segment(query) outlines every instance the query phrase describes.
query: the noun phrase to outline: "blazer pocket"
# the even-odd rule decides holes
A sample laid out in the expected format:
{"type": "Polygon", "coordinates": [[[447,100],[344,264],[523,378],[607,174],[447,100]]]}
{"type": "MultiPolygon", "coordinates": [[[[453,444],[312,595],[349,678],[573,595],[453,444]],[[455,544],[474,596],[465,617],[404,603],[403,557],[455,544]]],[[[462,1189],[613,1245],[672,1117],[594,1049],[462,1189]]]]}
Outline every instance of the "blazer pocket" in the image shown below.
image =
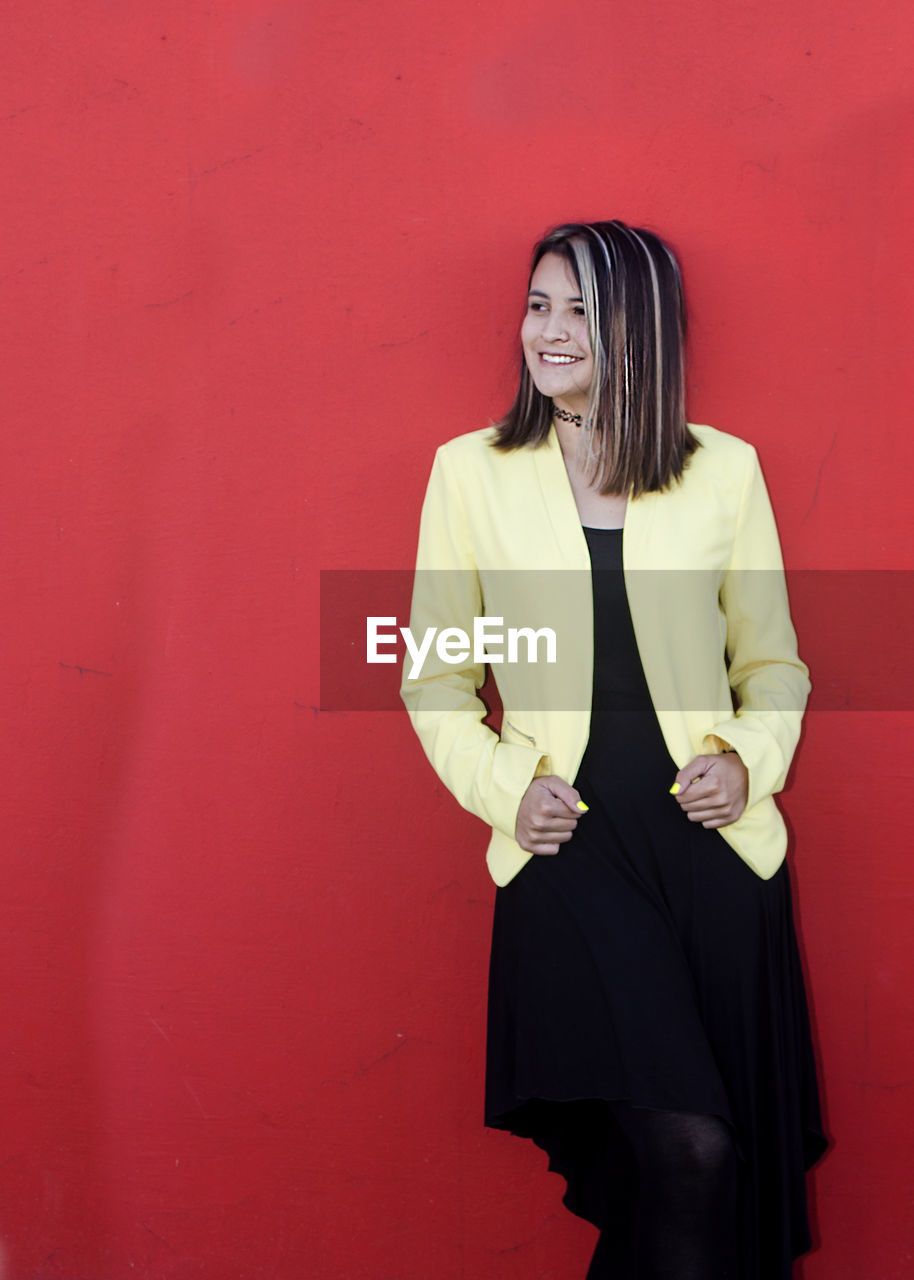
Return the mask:
{"type": "Polygon", "coordinates": [[[505,717],[502,724],[502,736],[503,738],[509,733],[520,739],[527,744],[536,748],[537,746],[534,736],[526,732],[515,725],[505,717]]]}

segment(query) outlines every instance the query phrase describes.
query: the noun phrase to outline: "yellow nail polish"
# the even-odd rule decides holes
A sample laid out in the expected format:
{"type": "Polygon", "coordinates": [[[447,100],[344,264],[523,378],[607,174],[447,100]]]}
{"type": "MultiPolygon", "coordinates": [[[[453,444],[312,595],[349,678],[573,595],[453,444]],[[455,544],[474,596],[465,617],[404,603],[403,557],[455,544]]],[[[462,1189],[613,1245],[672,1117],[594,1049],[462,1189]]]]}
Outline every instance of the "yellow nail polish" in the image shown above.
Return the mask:
{"type": "Polygon", "coordinates": [[[589,811],[589,807],[583,800],[579,800],[576,807],[582,812],[586,812],[589,811]]]}
{"type": "Polygon", "coordinates": [[[675,796],[680,792],[681,788],[680,783],[674,783],[670,789],[670,794],[675,796]]]}

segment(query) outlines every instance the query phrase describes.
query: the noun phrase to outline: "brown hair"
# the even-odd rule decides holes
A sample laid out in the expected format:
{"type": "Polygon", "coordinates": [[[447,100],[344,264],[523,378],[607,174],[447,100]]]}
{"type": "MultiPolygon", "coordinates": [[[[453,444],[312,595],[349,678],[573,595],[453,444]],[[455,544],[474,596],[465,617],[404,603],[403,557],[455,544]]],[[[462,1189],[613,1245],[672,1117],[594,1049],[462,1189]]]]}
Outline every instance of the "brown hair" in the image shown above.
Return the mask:
{"type": "MultiPolygon", "coordinates": [[[[590,456],[594,483],[601,493],[631,495],[664,489],[681,476],[698,443],[686,424],[684,381],[685,312],[680,269],[671,249],[653,233],[615,221],[564,225],[551,230],[534,248],[530,275],[546,254],[555,253],[568,263],[582,294],[594,363],[594,375],[584,416],[584,441],[590,456]]],[[[498,426],[494,447],[505,450],[542,443],[550,433],[553,402],[538,391],[522,357],[519,385],[513,404],[498,426]]]]}

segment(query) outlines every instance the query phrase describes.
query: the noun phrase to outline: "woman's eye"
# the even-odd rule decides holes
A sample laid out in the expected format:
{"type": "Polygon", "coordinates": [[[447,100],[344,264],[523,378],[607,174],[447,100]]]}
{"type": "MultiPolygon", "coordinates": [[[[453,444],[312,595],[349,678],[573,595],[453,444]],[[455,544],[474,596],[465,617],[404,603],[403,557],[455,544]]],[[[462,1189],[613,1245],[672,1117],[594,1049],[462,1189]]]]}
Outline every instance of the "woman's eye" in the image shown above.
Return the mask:
{"type": "Polygon", "coordinates": [[[538,313],[547,309],[545,303],[537,301],[530,301],[527,308],[532,312],[538,313]]]}
{"type": "Polygon", "coordinates": [[[585,308],[582,306],[578,306],[574,308],[574,314],[578,316],[584,317],[586,314],[585,308]]]}

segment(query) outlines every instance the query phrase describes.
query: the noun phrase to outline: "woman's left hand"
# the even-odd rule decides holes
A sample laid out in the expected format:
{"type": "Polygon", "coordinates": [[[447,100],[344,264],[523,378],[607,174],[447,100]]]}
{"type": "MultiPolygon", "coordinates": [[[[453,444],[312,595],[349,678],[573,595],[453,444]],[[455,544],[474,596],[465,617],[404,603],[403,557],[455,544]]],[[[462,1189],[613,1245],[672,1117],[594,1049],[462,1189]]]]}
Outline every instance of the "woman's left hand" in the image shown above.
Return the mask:
{"type": "Polygon", "coordinates": [[[739,756],[734,751],[720,754],[702,755],[694,758],[676,774],[674,785],[679,788],[675,795],[676,800],[692,822],[700,822],[704,828],[718,828],[735,822],[743,812],[748,798],[748,771],[739,756]]]}

